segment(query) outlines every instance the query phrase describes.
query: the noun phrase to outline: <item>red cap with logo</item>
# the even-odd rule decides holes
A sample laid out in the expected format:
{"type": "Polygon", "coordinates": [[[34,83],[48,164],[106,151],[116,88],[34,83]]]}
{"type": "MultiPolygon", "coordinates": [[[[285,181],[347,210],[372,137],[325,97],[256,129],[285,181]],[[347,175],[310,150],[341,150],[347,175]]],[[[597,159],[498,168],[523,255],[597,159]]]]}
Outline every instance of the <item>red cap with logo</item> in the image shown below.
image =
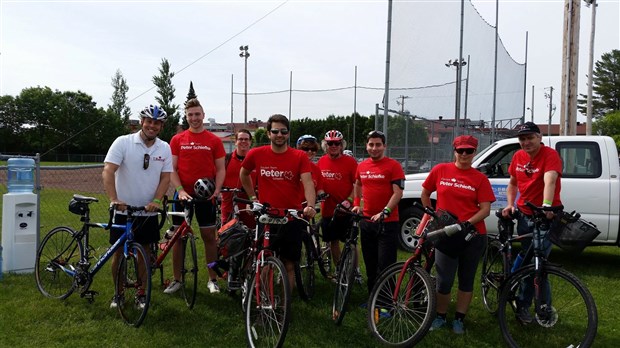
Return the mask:
{"type": "Polygon", "coordinates": [[[474,137],[470,135],[463,135],[456,137],[453,142],[453,146],[455,149],[464,148],[469,148],[476,149],[478,145],[478,140],[474,137]]]}

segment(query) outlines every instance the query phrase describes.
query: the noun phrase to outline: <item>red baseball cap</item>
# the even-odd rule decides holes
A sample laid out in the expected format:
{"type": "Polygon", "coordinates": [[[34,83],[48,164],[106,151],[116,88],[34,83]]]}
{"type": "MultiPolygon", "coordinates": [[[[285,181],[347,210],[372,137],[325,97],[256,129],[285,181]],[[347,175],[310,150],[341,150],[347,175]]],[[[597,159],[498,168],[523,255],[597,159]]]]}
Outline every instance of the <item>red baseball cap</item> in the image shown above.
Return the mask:
{"type": "Polygon", "coordinates": [[[464,148],[471,148],[476,149],[478,145],[478,140],[474,137],[470,135],[463,135],[456,137],[453,142],[453,146],[455,149],[464,148]]]}

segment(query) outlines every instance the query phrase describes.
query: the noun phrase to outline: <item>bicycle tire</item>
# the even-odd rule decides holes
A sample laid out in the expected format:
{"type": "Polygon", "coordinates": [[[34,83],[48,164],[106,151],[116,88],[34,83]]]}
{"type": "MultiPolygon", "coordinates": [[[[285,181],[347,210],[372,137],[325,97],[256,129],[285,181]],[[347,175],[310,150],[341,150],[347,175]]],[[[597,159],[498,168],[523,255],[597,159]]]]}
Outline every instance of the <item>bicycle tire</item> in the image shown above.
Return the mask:
{"type": "Polygon", "coordinates": [[[197,253],[195,239],[194,235],[191,233],[187,233],[181,240],[183,248],[183,258],[181,271],[183,288],[183,294],[186,304],[189,309],[193,309],[196,300],[198,279],[198,272],[197,253]]]}
{"type": "Polygon", "coordinates": [[[295,262],[295,267],[294,271],[295,279],[298,291],[301,298],[306,301],[310,300],[314,296],[315,282],[315,265],[314,260],[317,258],[313,243],[310,237],[310,235],[306,234],[303,239],[301,251],[301,256],[299,261],[295,262]]]}
{"type": "Polygon", "coordinates": [[[285,340],[290,320],[290,291],[287,274],[284,264],[278,259],[274,257],[268,257],[260,269],[260,287],[258,292],[261,300],[257,302],[256,291],[257,282],[255,273],[251,278],[245,301],[246,309],[245,313],[246,323],[246,337],[250,347],[281,347],[285,340]]]}
{"type": "Polygon", "coordinates": [[[554,346],[586,348],[591,346],[595,338],[598,324],[597,309],[592,295],[582,282],[574,275],[560,267],[555,265],[543,264],[546,281],[542,281],[539,286],[543,288],[542,293],[546,293],[545,286],[549,284],[551,299],[550,309],[545,317],[535,314],[531,323],[524,325],[516,316],[516,302],[521,291],[521,283],[530,279],[535,275],[534,265],[527,265],[509,277],[502,289],[499,300],[498,317],[503,338],[510,347],[523,347],[538,346],[545,342],[550,343],[554,346]]]}
{"type": "Polygon", "coordinates": [[[83,247],[81,243],[75,236],[77,232],[69,227],[60,226],[53,229],[45,236],[37,252],[35,270],[35,278],[39,291],[46,297],[57,299],[64,299],[71,295],[77,287],[74,275],[76,270],[78,270],[78,264],[83,254],[83,247]],[[67,268],[70,272],[63,271],[63,268],[67,268]]]}
{"type": "Polygon", "coordinates": [[[336,287],[334,293],[332,311],[332,318],[336,325],[341,325],[347,310],[347,305],[354,282],[354,276],[357,253],[354,245],[346,244],[341,256],[339,264],[339,272],[336,281],[336,287]]]}
{"type": "Polygon", "coordinates": [[[509,269],[508,261],[504,255],[502,245],[500,241],[496,239],[491,239],[488,244],[483,257],[483,262],[481,274],[481,286],[482,298],[484,306],[488,312],[494,315],[497,313],[499,295],[501,286],[506,278],[505,272],[509,269]]]}
{"type": "Polygon", "coordinates": [[[151,268],[146,265],[148,258],[144,249],[139,243],[133,242],[128,245],[128,256],[122,256],[118,264],[118,268],[115,285],[115,294],[118,305],[118,310],[122,318],[128,326],[138,327],[142,324],[147,314],[150,305],[151,285],[151,268]],[[142,299],[144,306],[140,305],[140,301],[139,297],[143,297],[142,299]]]}
{"type": "Polygon", "coordinates": [[[367,319],[370,331],[382,344],[397,347],[411,347],[420,341],[430,329],[435,314],[436,296],[434,284],[428,272],[421,267],[411,263],[404,273],[395,301],[394,296],[396,287],[404,262],[399,262],[388,267],[379,277],[369,296],[367,319]]]}

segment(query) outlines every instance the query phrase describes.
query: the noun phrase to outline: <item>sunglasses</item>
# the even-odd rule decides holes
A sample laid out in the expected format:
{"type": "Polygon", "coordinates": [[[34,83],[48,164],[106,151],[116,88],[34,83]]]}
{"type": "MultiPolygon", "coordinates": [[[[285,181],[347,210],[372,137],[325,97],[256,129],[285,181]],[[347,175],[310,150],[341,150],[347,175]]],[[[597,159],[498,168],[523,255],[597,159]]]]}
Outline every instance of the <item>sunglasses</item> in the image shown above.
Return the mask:
{"type": "Polygon", "coordinates": [[[375,130],[371,131],[370,131],[367,136],[370,137],[375,137],[380,136],[378,137],[383,137],[386,135],[383,132],[375,130]]]}
{"type": "Polygon", "coordinates": [[[286,135],[289,133],[289,130],[284,128],[280,129],[271,129],[270,132],[271,134],[275,135],[279,134],[286,135]]]}
{"type": "Polygon", "coordinates": [[[148,154],[144,154],[143,165],[143,169],[146,170],[148,169],[150,162],[150,155],[148,154]]]}
{"type": "Polygon", "coordinates": [[[525,171],[523,172],[529,177],[531,177],[534,172],[534,169],[536,169],[532,167],[530,162],[528,162],[524,167],[525,171]]]}
{"type": "Polygon", "coordinates": [[[250,139],[251,138],[237,138],[237,141],[248,141],[249,143],[250,139]]]}
{"type": "Polygon", "coordinates": [[[475,149],[471,148],[458,148],[460,149],[455,149],[456,152],[461,155],[465,153],[466,154],[473,154],[475,151],[475,149]]]}
{"type": "Polygon", "coordinates": [[[343,143],[339,141],[329,141],[325,143],[329,146],[339,146],[343,143]]]}
{"type": "Polygon", "coordinates": [[[307,152],[317,152],[317,150],[313,148],[301,148],[302,151],[307,152]]]}

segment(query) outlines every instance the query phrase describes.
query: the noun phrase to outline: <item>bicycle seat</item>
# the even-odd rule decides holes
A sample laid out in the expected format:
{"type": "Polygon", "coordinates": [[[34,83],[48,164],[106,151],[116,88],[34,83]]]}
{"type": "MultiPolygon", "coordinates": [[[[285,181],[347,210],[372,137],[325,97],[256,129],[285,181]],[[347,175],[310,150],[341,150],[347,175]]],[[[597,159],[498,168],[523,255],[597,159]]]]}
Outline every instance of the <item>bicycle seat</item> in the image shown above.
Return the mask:
{"type": "Polygon", "coordinates": [[[95,202],[98,202],[98,199],[94,197],[83,196],[78,194],[74,194],[72,198],[78,202],[87,203],[95,202]]]}

